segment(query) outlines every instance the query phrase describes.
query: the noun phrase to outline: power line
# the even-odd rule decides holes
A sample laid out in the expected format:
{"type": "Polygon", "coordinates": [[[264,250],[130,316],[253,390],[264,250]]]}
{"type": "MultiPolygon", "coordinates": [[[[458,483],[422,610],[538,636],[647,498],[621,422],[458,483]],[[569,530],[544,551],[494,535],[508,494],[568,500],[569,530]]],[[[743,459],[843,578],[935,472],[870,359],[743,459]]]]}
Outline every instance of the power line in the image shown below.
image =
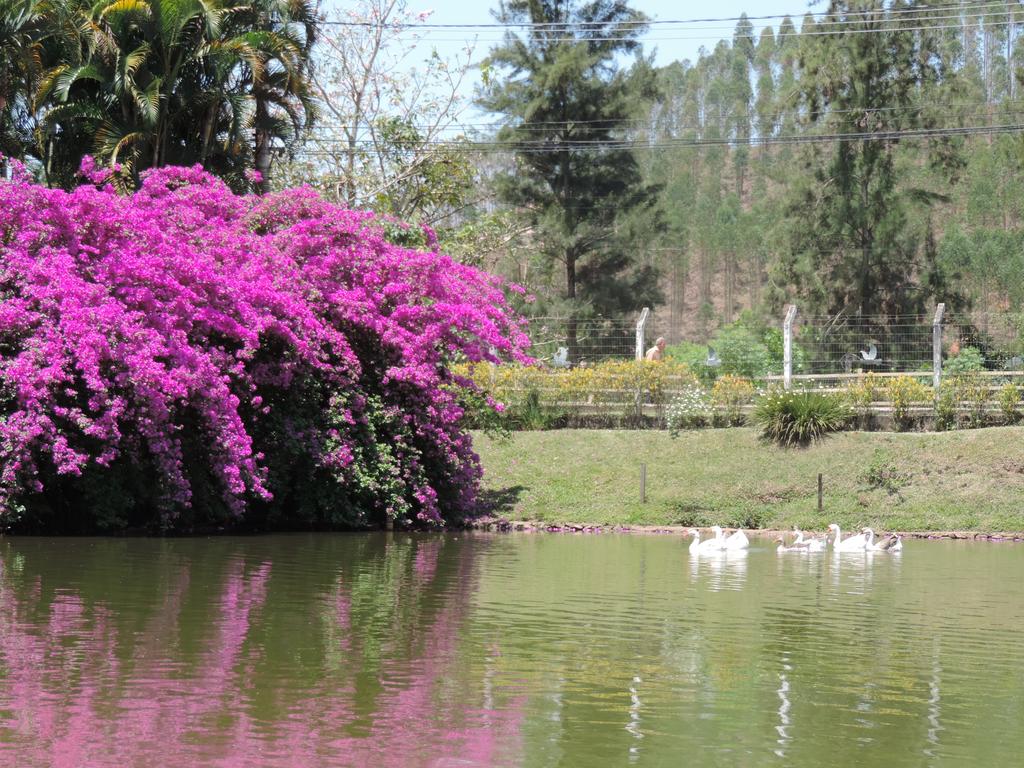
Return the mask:
{"type": "MultiPolygon", "coordinates": [[[[775,39],[791,37],[800,38],[840,35],[897,33],[950,30],[950,29],[963,30],[964,24],[941,24],[918,26],[889,26],[878,28],[862,28],[821,30],[816,28],[812,30],[801,30],[790,33],[775,33],[775,39]]],[[[635,41],[642,36],[635,34],[602,36],[572,35],[545,39],[546,44],[566,44],[635,41]]],[[[723,39],[721,35],[697,35],[662,37],[651,37],[643,34],[643,40],[650,42],[662,42],[719,40],[723,39]]],[[[432,42],[487,43],[501,43],[505,38],[477,38],[472,41],[462,38],[432,38],[432,42]]],[[[1000,22],[991,22],[990,26],[1010,26],[1019,22],[1008,19],[1000,22]]],[[[999,15],[1008,15],[1006,11],[999,15]]]]}
{"type": "MultiPolygon", "coordinates": [[[[509,29],[519,28],[542,29],[570,29],[601,28],[613,25],[606,22],[528,22],[458,23],[397,22],[383,24],[379,22],[332,20],[328,19],[320,22],[325,25],[349,27],[372,27],[385,26],[396,29],[509,29]]],[[[810,12],[806,10],[794,13],[681,19],[655,19],[614,22],[615,26],[691,25],[726,22],[755,21],[802,18],[810,12]]],[[[874,16],[880,13],[890,17],[905,14],[915,14],[923,16],[935,11],[958,11],[962,13],[976,13],[987,8],[1006,8],[1005,2],[991,1],[985,2],[901,9],[852,11],[844,12],[844,18],[874,16]]],[[[822,13],[822,19],[815,22],[836,25],[851,23],[860,23],[856,19],[848,20],[841,19],[830,21],[822,13]]]]}
{"type": "MultiPolygon", "coordinates": [[[[646,129],[658,123],[657,119],[637,118],[595,119],[550,121],[531,121],[522,124],[504,123],[498,120],[486,122],[467,122],[455,121],[441,128],[431,125],[422,124],[418,126],[413,123],[412,127],[430,130],[471,132],[476,129],[497,129],[508,127],[518,131],[522,130],[544,132],[557,128],[587,125],[605,125],[620,128],[636,127],[646,129]]],[[[991,110],[1000,115],[1012,115],[1021,114],[1020,109],[1007,109],[1008,103],[976,102],[950,103],[930,102],[925,104],[894,106],[854,108],[830,108],[823,111],[822,115],[860,113],[867,115],[878,113],[904,111],[910,115],[932,109],[961,110],[976,112],[991,110]]],[[[336,133],[345,130],[363,130],[370,127],[371,123],[365,122],[360,124],[316,125],[309,131],[314,136],[319,133],[336,133]]],[[[748,113],[752,120],[761,120],[767,118],[774,122],[787,116],[800,117],[801,109],[795,108],[791,110],[781,110],[760,116],[752,108],[748,113]]],[[[1024,100],[1015,100],[1012,106],[1024,108],[1024,100]]]]}
{"type": "MultiPolygon", "coordinates": [[[[559,142],[548,142],[541,146],[536,142],[484,142],[480,141],[462,142],[441,141],[423,142],[419,151],[423,148],[459,152],[510,152],[520,154],[553,154],[559,152],[605,152],[613,150],[649,150],[738,145],[755,146],[810,144],[843,141],[893,141],[902,139],[1004,134],[1024,131],[1024,122],[1000,125],[910,129],[856,133],[834,133],[768,136],[762,137],[752,136],[742,140],[732,137],[716,139],[672,139],[644,143],[633,140],[559,142]]],[[[301,154],[312,156],[337,156],[328,150],[300,150],[301,154]]],[[[362,146],[373,146],[368,143],[362,146]]]]}

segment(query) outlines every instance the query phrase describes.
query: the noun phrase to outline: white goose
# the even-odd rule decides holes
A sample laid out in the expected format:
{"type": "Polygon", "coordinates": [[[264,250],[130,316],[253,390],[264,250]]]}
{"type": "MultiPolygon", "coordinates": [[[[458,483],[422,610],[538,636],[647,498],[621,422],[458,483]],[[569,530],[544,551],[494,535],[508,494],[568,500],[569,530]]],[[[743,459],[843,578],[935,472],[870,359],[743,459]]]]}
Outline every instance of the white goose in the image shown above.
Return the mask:
{"type": "Polygon", "coordinates": [[[742,529],[737,529],[734,533],[724,540],[722,548],[728,550],[747,549],[749,546],[749,540],[742,529]]]}
{"type": "Polygon", "coordinates": [[[700,537],[700,532],[697,528],[692,528],[687,531],[693,538],[688,547],[690,553],[694,554],[698,552],[701,544],[700,537]]]}
{"type": "Polygon", "coordinates": [[[874,551],[899,552],[902,551],[902,541],[900,537],[895,534],[882,538],[876,543],[874,540],[874,531],[870,528],[863,528],[863,532],[866,536],[866,549],[874,551]]]}
{"type": "Polygon", "coordinates": [[[833,550],[840,553],[857,552],[865,551],[867,540],[866,535],[863,533],[852,536],[844,540],[841,539],[841,531],[839,525],[833,523],[828,526],[829,532],[834,532],[835,536],[833,543],[833,550]]]}
{"type": "Polygon", "coordinates": [[[827,548],[826,539],[818,538],[804,539],[804,532],[794,525],[794,533],[797,537],[791,546],[797,547],[806,552],[823,552],[827,548]]]}
{"type": "Polygon", "coordinates": [[[690,553],[696,554],[721,551],[722,547],[720,541],[721,537],[719,534],[714,538],[703,541],[700,540],[700,531],[694,527],[687,532],[694,537],[689,546],[690,553]]]}

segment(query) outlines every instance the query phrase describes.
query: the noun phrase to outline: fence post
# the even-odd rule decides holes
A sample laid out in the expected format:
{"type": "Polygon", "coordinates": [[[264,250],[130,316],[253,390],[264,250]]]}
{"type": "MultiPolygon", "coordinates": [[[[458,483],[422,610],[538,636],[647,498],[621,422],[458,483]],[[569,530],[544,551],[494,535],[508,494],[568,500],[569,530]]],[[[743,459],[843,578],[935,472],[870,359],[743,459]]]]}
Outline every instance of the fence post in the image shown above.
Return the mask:
{"type": "Polygon", "coordinates": [[[783,329],[784,353],[783,366],[784,364],[783,377],[784,389],[789,390],[792,385],[792,326],[797,314],[797,309],[796,305],[792,304],[788,307],[784,322],[783,329]]]}
{"type": "Polygon", "coordinates": [[[937,398],[941,381],[942,361],[942,346],[943,320],[945,307],[945,303],[939,303],[936,308],[935,314],[933,320],[933,384],[935,392],[937,398]]]}
{"type": "Polygon", "coordinates": [[[636,325],[636,334],[635,359],[639,361],[644,359],[645,351],[645,331],[649,313],[649,308],[644,307],[641,312],[639,319],[636,325]]]}

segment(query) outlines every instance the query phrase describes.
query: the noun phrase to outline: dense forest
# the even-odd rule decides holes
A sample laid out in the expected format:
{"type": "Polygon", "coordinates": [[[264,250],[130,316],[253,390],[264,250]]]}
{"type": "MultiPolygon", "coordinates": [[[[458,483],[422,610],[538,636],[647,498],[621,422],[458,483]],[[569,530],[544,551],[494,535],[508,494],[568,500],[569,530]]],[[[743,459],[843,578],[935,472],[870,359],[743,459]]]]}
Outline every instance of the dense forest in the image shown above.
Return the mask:
{"type": "MultiPolygon", "coordinates": [[[[891,317],[929,312],[938,300],[954,311],[1002,311],[1018,307],[1024,295],[1019,172],[1024,155],[1019,119],[1024,50],[1019,41],[1022,10],[1017,3],[955,3],[929,7],[922,3],[832,2],[827,13],[782,20],[756,34],[748,18],[738,19],[733,36],[691,61],[676,62],[656,70],[656,94],[631,118],[617,120],[619,145],[631,147],[647,183],[659,188],[662,229],[634,232],[632,269],[657,275],[662,300],[654,326],[674,340],[702,338],[750,309],[755,317],[778,319],[786,302],[796,301],[805,314],[891,317]]],[[[518,274],[546,274],[518,263],[518,274]]],[[[650,69],[649,61],[637,59],[633,72],[650,69]]]]}
{"type": "Polygon", "coordinates": [[[1024,295],[1020,174],[1024,145],[1019,130],[1024,47],[1019,44],[1018,3],[958,3],[911,14],[917,3],[894,3],[886,13],[858,13],[873,4],[833,3],[831,14],[786,20],[754,37],[749,21],[739,20],[734,36],[692,62],[678,62],[659,71],[662,93],[642,130],[651,148],[640,153],[650,178],[664,185],[663,205],[672,229],[644,254],[663,271],[669,328],[700,334],[750,308],[778,316],[785,301],[797,301],[806,312],[892,315],[925,312],[934,301],[983,312],[1018,308],[1024,295]]]}
{"type": "Polygon", "coordinates": [[[81,0],[4,0],[0,6],[0,153],[25,162],[40,182],[71,187],[85,155],[114,168],[122,188],[133,189],[146,168],[199,162],[242,192],[311,184],[333,201],[393,216],[395,238],[420,236],[402,222],[429,223],[449,253],[522,282],[537,299],[524,312],[573,318],[632,317],[641,306],[655,306],[655,326],[673,339],[702,339],[741,316],[777,319],[784,304],[795,300],[805,314],[889,317],[925,313],[939,300],[955,312],[1015,310],[1024,298],[1020,173],[1024,152],[1019,104],[1024,104],[1024,7],[1010,0],[926,3],[915,0],[831,0],[801,17],[733,19],[734,33],[697,57],[658,68],[640,44],[656,23],[620,0],[503,1],[494,13],[506,36],[483,57],[474,108],[489,120],[468,125],[467,83],[480,56],[446,60],[434,53],[412,70],[406,56],[427,30],[402,0],[360,0],[330,16],[303,0],[85,2],[81,0]]]}

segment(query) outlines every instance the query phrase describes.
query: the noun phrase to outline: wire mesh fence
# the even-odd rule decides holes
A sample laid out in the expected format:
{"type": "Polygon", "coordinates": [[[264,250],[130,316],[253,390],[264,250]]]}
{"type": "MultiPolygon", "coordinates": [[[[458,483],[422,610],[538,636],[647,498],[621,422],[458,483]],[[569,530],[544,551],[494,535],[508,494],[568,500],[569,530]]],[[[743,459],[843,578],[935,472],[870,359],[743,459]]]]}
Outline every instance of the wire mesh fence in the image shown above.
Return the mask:
{"type": "Polygon", "coordinates": [[[843,377],[867,372],[890,373],[931,372],[933,365],[933,329],[932,318],[919,316],[884,317],[802,316],[798,314],[794,323],[792,357],[794,375],[801,376],[843,377]]]}
{"type": "Polygon", "coordinates": [[[482,384],[508,403],[535,397],[539,406],[581,416],[617,415],[635,420],[662,418],[676,398],[705,398],[717,420],[723,408],[748,415],[761,392],[780,386],[834,392],[851,404],[859,418],[882,413],[904,424],[910,416],[952,423],[961,418],[976,424],[989,420],[1016,422],[1024,405],[1024,312],[908,315],[896,316],[803,315],[790,309],[791,334],[783,317],[765,327],[733,325],[724,327],[708,341],[669,348],[663,363],[632,364],[662,336],[670,336],[672,329],[655,325],[646,313],[615,319],[534,318],[528,327],[538,365],[516,371],[491,368],[482,384]]]}
{"type": "MultiPolygon", "coordinates": [[[[561,317],[536,317],[529,321],[528,334],[532,342],[531,353],[535,359],[556,368],[572,367],[610,360],[634,359],[636,352],[638,317],[609,319],[583,319],[577,320],[561,317]]],[[[657,336],[650,324],[646,324],[644,331],[643,345],[644,351],[652,345],[657,336]]]]}
{"type": "Polygon", "coordinates": [[[1024,313],[1003,312],[999,313],[984,312],[951,317],[944,323],[944,360],[961,360],[963,365],[971,361],[980,361],[980,365],[988,371],[1024,372],[1024,313]]]}
{"type": "Polygon", "coordinates": [[[1024,373],[1024,313],[980,313],[968,315],[948,316],[937,314],[919,316],[850,317],[836,316],[797,316],[793,326],[792,371],[794,380],[833,382],[856,378],[870,372],[880,377],[907,376],[924,379],[971,372],[1008,380],[1024,373]]]}
{"type": "MultiPolygon", "coordinates": [[[[783,378],[786,355],[790,355],[792,380],[843,381],[871,372],[882,378],[905,375],[923,379],[933,373],[996,372],[1024,374],[1024,312],[980,313],[944,317],[940,314],[886,316],[804,315],[796,312],[787,352],[782,318],[767,327],[761,337],[724,328],[704,345],[690,344],[689,354],[700,358],[686,361],[709,376],[726,373],[770,381],[783,378]]],[[[672,329],[659,327],[644,313],[633,317],[575,320],[562,317],[538,317],[530,320],[529,331],[534,359],[553,368],[574,368],[614,360],[632,360],[652,347],[659,336],[670,336],[672,329]]]]}

